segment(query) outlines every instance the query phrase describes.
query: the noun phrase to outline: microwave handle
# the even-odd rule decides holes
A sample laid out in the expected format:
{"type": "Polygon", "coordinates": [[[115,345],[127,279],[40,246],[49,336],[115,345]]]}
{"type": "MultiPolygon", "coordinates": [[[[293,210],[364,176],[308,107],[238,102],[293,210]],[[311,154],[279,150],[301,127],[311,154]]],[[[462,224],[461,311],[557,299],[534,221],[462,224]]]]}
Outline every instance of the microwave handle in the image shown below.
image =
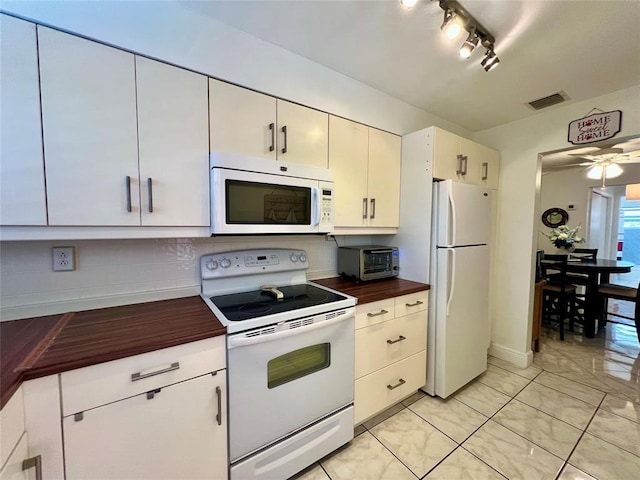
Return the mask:
{"type": "Polygon", "coordinates": [[[319,201],[319,188],[315,187],[312,187],[312,194],[311,209],[312,211],[311,226],[314,227],[318,226],[320,222],[320,215],[321,205],[319,201]]]}

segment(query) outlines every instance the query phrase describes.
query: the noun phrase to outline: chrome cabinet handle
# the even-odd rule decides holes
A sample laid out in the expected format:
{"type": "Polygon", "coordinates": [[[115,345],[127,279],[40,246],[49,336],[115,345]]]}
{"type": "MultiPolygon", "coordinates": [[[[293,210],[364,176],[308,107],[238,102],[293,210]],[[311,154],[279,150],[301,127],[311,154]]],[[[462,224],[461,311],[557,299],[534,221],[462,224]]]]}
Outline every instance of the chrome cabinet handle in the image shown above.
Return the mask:
{"type": "Polygon", "coordinates": [[[382,315],[389,313],[389,312],[383,309],[380,312],[376,313],[367,313],[367,317],[374,317],[382,315]]]}
{"type": "Polygon", "coordinates": [[[282,127],[283,138],[284,142],[283,147],[281,153],[283,153],[283,154],[287,152],[287,127],[286,125],[282,127]]]}
{"type": "Polygon", "coordinates": [[[467,174],[467,171],[468,157],[460,154],[461,155],[457,155],[458,163],[458,169],[455,174],[461,175],[463,176],[467,174]]]}
{"type": "Polygon", "coordinates": [[[407,339],[406,338],[405,336],[399,335],[398,339],[394,340],[387,340],[386,342],[391,345],[392,344],[394,344],[407,339]]]}
{"type": "Polygon", "coordinates": [[[152,183],[152,179],[150,176],[147,181],[148,189],[148,210],[151,214],[153,211],[153,204],[152,183]]]}
{"type": "Polygon", "coordinates": [[[275,125],[274,123],[270,123],[269,125],[269,129],[271,133],[271,144],[269,147],[269,152],[274,151],[275,147],[275,125]]]}
{"type": "Polygon", "coordinates": [[[408,307],[412,307],[420,305],[424,304],[423,303],[423,302],[418,300],[414,303],[406,303],[405,306],[408,307]]]}
{"type": "Polygon", "coordinates": [[[130,176],[126,176],[126,182],[125,180],[126,190],[126,207],[128,212],[132,212],[131,193],[131,178],[130,176]]]}
{"type": "Polygon", "coordinates": [[[363,198],[363,214],[362,218],[365,219],[367,218],[368,205],[367,198],[363,198]]]}
{"type": "Polygon", "coordinates": [[[488,178],[488,162],[483,162],[482,165],[483,171],[482,180],[487,180],[488,178]]]}
{"type": "Polygon", "coordinates": [[[371,212],[370,219],[374,219],[375,217],[375,207],[376,203],[375,202],[375,198],[372,198],[370,202],[371,204],[371,212]]]}
{"type": "Polygon", "coordinates": [[[41,455],[36,455],[38,456],[31,457],[23,460],[22,465],[22,470],[24,471],[29,469],[35,467],[35,476],[36,480],[42,480],[42,462],[41,455]]]}
{"type": "Polygon", "coordinates": [[[217,404],[217,411],[216,420],[219,426],[222,424],[222,401],[221,388],[218,386],[216,386],[217,404]]]}
{"type": "Polygon", "coordinates": [[[401,386],[407,382],[401,378],[400,378],[398,383],[397,384],[392,386],[393,385],[387,385],[387,388],[390,390],[392,390],[401,386]]]}
{"type": "Polygon", "coordinates": [[[142,374],[141,372],[138,372],[131,374],[131,380],[132,382],[147,378],[172,371],[180,369],[179,362],[173,362],[169,367],[155,371],[147,373],[142,374]]]}

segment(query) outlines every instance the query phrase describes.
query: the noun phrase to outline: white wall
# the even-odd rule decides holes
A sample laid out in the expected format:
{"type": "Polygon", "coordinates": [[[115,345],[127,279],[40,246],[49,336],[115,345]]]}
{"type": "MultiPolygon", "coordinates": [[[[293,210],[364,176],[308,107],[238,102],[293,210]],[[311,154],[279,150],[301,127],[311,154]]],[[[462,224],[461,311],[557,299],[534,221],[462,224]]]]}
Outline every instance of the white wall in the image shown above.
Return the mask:
{"type": "Polygon", "coordinates": [[[189,8],[188,2],[158,1],[26,1],[4,0],[0,4],[2,10],[32,21],[57,28],[203,73],[211,76],[306,105],[398,134],[405,134],[433,124],[468,137],[470,131],[399,100],[300,56],[221,23],[189,8]]]}
{"type": "Polygon", "coordinates": [[[477,133],[472,139],[501,151],[500,189],[498,193],[498,233],[496,269],[492,274],[493,299],[492,354],[522,365],[531,361],[530,333],[534,274],[533,266],[538,234],[538,219],[540,212],[538,201],[540,178],[538,154],[570,147],[567,141],[567,126],[570,121],[584,116],[595,107],[605,111],[618,109],[623,111],[622,131],[617,136],[622,137],[640,134],[640,85],[603,96],[563,107],[557,106],[532,117],[477,133]]]}
{"type": "MultiPolygon", "coordinates": [[[[556,249],[542,233],[548,233],[550,229],[541,222],[541,215],[545,210],[556,207],[565,209],[569,215],[568,225],[572,228],[582,224],[581,235],[586,238],[585,248],[596,248],[596,245],[589,245],[590,239],[588,233],[589,225],[590,197],[592,188],[600,189],[601,181],[587,178],[583,168],[547,173],[542,176],[540,194],[540,207],[535,226],[538,232],[537,248],[552,254],[556,249]],[[569,204],[574,204],[575,210],[567,210],[569,204]]],[[[629,183],[636,183],[640,178],[640,164],[629,164],[623,166],[625,172],[621,176],[607,181],[607,187],[604,192],[611,195],[615,199],[624,194],[624,187],[614,185],[625,185],[629,183]]],[[[615,235],[612,242],[613,252],[598,252],[602,258],[615,258],[615,235]]],[[[617,227],[617,218],[613,218],[614,234],[617,227]]],[[[619,205],[619,200],[612,206],[619,205]]]]}

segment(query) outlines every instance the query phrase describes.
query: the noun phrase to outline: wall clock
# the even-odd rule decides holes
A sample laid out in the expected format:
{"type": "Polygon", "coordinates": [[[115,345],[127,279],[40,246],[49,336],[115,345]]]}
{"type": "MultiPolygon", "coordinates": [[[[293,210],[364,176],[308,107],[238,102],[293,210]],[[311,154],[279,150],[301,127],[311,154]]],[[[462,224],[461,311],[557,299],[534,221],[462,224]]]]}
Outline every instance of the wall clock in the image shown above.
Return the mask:
{"type": "Polygon", "coordinates": [[[568,222],[569,216],[567,212],[563,209],[559,208],[550,208],[543,213],[541,218],[544,225],[550,228],[555,228],[559,226],[564,225],[568,222]]]}

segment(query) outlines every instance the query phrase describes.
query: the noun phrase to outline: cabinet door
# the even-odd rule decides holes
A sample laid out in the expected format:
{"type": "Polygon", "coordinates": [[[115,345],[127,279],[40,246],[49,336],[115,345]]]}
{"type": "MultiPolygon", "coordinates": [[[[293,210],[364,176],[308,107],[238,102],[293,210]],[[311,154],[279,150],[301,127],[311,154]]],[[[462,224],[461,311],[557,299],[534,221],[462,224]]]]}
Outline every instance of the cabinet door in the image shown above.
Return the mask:
{"type": "Polygon", "coordinates": [[[277,156],[278,160],[323,168],[328,168],[328,114],[286,101],[278,100],[277,105],[278,131],[278,149],[277,156]],[[286,127],[286,133],[282,131],[286,127]]]}
{"type": "Polygon", "coordinates": [[[459,169],[459,162],[457,156],[461,153],[460,148],[460,143],[461,137],[446,131],[439,128],[434,128],[434,172],[433,177],[439,179],[450,179],[456,181],[460,181],[463,179],[456,173],[459,169]]]}
{"type": "Polygon", "coordinates": [[[44,144],[49,221],[49,225],[140,225],[134,55],[122,51],[43,27],[38,26],[44,144]],[[130,189],[126,182],[130,177],[130,189]]]}
{"type": "Polygon", "coordinates": [[[367,180],[368,150],[368,140],[369,130],[367,126],[337,117],[330,116],[329,159],[329,166],[334,175],[335,187],[335,226],[356,227],[367,225],[365,211],[368,207],[367,180]]]}
{"type": "Polygon", "coordinates": [[[140,57],[136,57],[136,78],[138,117],[139,154],[141,187],[141,207],[142,225],[161,226],[206,226],[210,225],[209,206],[208,107],[207,91],[208,91],[207,77],[189,71],[140,57]]]}
{"type": "Polygon", "coordinates": [[[369,225],[379,227],[399,227],[399,209],[401,162],[401,137],[369,127],[369,154],[368,173],[369,225]]]}
{"type": "Polygon", "coordinates": [[[24,433],[17,444],[0,472],[0,480],[28,480],[28,470],[23,470],[22,467],[23,462],[28,456],[27,434],[24,433]]]}
{"type": "Polygon", "coordinates": [[[466,179],[469,183],[494,189],[498,189],[498,177],[499,155],[497,151],[463,138],[461,141],[461,150],[468,158],[468,174],[466,179]]]}
{"type": "Polygon", "coordinates": [[[209,79],[210,151],[214,152],[218,151],[242,154],[253,157],[260,157],[272,160],[276,160],[276,99],[272,97],[216,80],[209,79]]]}
{"type": "Polygon", "coordinates": [[[213,375],[209,374],[163,388],[153,394],[151,399],[146,393],[83,412],[83,420],[76,421],[74,415],[63,418],[66,471],[66,480],[91,478],[112,479],[160,479],[195,478],[227,479],[227,451],[226,371],[222,370],[213,375]]]}
{"type": "Polygon", "coordinates": [[[46,213],[44,171],[40,109],[40,98],[36,34],[36,28],[33,24],[4,15],[0,15],[0,105],[0,159],[0,222],[4,225],[46,225],[47,220],[46,213]]]}

